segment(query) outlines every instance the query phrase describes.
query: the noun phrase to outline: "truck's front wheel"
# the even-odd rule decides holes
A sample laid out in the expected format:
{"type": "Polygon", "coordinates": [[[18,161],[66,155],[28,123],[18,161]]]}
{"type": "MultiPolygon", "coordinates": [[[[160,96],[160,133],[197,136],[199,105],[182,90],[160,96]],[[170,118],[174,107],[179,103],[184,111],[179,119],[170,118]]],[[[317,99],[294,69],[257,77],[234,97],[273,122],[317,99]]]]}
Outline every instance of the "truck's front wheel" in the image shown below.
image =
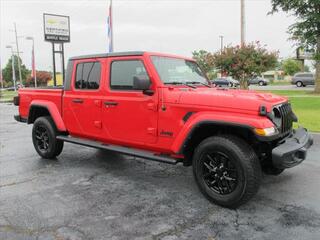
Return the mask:
{"type": "Polygon", "coordinates": [[[57,131],[56,127],[51,117],[47,116],[43,116],[45,117],[40,117],[36,119],[33,126],[32,135],[33,144],[35,149],[40,156],[47,159],[51,159],[54,158],[59,155],[62,151],[64,142],[56,139],[57,131]]]}
{"type": "Polygon", "coordinates": [[[251,147],[244,141],[238,137],[227,135],[222,136],[216,136],[208,138],[201,142],[195,151],[193,158],[193,170],[195,178],[201,191],[208,199],[217,204],[225,207],[234,208],[248,201],[258,190],[261,179],[261,168],[257,156],[251,147]]]}

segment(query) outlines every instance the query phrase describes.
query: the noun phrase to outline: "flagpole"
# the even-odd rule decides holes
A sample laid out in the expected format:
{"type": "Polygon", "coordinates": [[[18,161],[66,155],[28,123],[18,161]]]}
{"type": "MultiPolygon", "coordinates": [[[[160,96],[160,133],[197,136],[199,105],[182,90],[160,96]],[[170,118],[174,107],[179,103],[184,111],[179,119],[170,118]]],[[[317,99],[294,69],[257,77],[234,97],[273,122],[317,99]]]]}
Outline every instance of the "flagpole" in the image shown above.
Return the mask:
{"type": "Polygon", "coordinates": [[[111,34],[111,46],[112,52],[114,51],[114,47],[113,34],[113,13],[112,4],[112,0],[110,0],[110,8],[111,12],[110,15],[111,21],[110,19],[111,34]]]}
{"type": "Polygon", "coordinates": [[[32,61],[33,67],[32,65],[34,73],[35,88],[37,88],[37,77],[36,72],[35,59],[34,44],[34,39],[32,39],[33,46],[32,47],[33,63],[32,61]]]}
{"type": "Polygon", "coordinates": [[[31,63],[32,71],[34,79],[35,88],[37,88],[37,78],[36,73],[35,60],[34,45],[34,37],[28,36],[30,37],[26,37],[27,40],[31,40],[32,42],[32,57],[31,61],[32,59],[31,63]]]}

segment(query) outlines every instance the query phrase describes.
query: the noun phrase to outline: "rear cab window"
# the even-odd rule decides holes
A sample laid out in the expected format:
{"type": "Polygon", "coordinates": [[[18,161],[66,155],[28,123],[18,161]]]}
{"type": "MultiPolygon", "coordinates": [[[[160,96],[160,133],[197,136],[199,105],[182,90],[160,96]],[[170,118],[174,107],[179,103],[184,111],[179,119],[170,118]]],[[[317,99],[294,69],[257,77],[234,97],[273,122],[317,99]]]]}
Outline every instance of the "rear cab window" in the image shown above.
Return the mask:
{"type": "Polygon", "coordinates": [[[75,89],[86,90],[94,90],[99,89],[100,85],[101,73],[101,63],[97,61],[90,61],[86,62],[81,62],[77,63],[76,68],[75,80],[74,85],[75,89]]]}

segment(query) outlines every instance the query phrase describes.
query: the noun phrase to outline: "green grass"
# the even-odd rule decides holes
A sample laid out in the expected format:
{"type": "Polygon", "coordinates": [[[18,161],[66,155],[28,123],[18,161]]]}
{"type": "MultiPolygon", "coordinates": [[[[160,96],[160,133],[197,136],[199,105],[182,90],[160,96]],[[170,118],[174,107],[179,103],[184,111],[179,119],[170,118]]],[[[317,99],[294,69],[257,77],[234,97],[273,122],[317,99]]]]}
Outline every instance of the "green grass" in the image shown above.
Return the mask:
{"type": "Polygon", "coordinates": [[[14,96],[17,96],[18,93],[14,91],[0,91],[0,102],[5,102],[12,101],[14,96]]]}
{"type": "Polygon", "coordinates": [[[270,92],[279,95],[288,96],[288,97],[292,96],[296,96],[313,97],[320,97],[320,95],[316,95],[312,94],[312,91],[302,90],[267,90],[262,92],[270,92]]]}
{"type": "Polygon", "coordinates": [[[272,86],[278,86],[291,85],[291,83],[289,82],[284,81],[280,81],[278,82],[273,82],[269,84],[272,86]]]}
{"type": "Polygon", "coordinates": [[[291,90],[287,91],[283,90],[276,90],[272,91],[267,91],[279,95],[287,96],[292,105],[293,111],[297,116],[299,120],[298,124],[295,124],[296,128],[299,124],[300,125],[307,128],[309,131],[316,132],[320,132],[320,95],[316,95],[309,91],[297,91],[291,90]]]}

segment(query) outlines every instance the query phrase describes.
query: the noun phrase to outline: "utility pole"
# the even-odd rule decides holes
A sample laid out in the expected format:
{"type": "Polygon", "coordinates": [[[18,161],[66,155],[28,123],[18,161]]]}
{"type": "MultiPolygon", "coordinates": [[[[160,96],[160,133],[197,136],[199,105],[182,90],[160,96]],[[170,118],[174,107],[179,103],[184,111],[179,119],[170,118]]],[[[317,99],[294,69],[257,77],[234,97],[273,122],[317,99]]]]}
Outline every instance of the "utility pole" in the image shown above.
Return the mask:
{"type": "Polygon", "coordinates": [[[220,48],[221,54],[222,54],[224,46],[223,40],[224,38],[225,37],[221,35],[219,36],[220,40],[220,48]]]}
{"type": "Polygon", "coordinates": [[[241,0],[241,48],[245,43],[245,0],[241,0]]]}
{"type": "Polygon", "coordinates": [[[19,76],[20,84],[22,84],[22,80],[21,69],[21,65],[19,51],[18,36],[17,34],[16,23],[14,23],[14,29],[16,41],[17,54],[18,58],[18,62],[19,76]]]}

